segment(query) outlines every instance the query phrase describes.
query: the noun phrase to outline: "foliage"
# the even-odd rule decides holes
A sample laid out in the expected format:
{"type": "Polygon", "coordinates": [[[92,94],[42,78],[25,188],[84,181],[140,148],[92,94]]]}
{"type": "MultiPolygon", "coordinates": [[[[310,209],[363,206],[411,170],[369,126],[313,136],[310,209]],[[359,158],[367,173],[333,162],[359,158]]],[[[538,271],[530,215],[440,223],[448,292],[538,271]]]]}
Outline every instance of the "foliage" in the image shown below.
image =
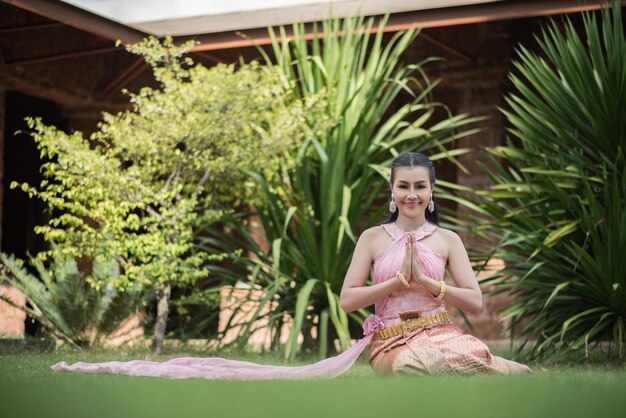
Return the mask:
{"type": "Polygon", "coordinates": [[[36,319],[54,335],[77,347],[97,345],[118,328],[122,322],[139,309],[143,297],[140,285],[122,292],[114,286],[119,274],[119,266],[116,260],[112,259],[106,262],[95,261],[90,273],[81,272],[73,258],[56,255],[48,269],[40,259],[31,257],[30,261],[38,276],[31,274],[24,265],[23,261],[12,256],[0,253],[0,278],[8,281],[24,294],[29,302],[26,306],[19,305],[6,296],[0,295],[1,299],[23,311],[28,315],[36,319]],[[99,282],[98,288],[88,282],[99,282]]]}
{"type": "Polygon", "coordinates": [[[482,230],[485,236],[500,236],[502,241],[491,256],[503,260],[507,266],[491,279],[516,301],[504,311],[504,317],[512,320],[512,338],[520,337],[527,343],[537,341],[530,353],[536,356],[562,354],[571,350],[587,354],[590,348],[611,341],[622,357],[625,334],[626,302],[626,264],[624,253],[626,246],[626,168],[624,152],[626,145],[626,46],[619,3],[614,3],[613,11],[604,10],[600,16],[588,14],[583,16],[585,36],[581,38],[570,20],[565,18],[563,34],[555,22],[546,28],[538,39],[542,55],[519,46],[518,75],[510,76],[519,93],[508,97],[509,110],[504,111],[512,125],[511,133],[520,140],[519,146],[511,139],[506,146],[490,149],[494,157],[485,170],[495,185],[482,193],[487,199],[483,214],[489,216],[489,224],[482,230]]]}
{"type": "MultiPolygon", "coordinates": [[[[42,166],[44,178],[38,188],[22,183],[23,190],[45,201],[53,215],[49,223],[36,229],[45,239],[59,243],[56,251],[64,256],[85,257],[101,262],[116,256],[122,270],[114,285],[122,290],[136,283],[158,289],[159,318],[167,318],[169,294],[172,282],[186,287],[208,276],[207,264],[218,255],[194,251],[194,241],[198,226],[215,221],[232,206],[255,201],[254,183],[245,180],[243,168],[268,173],[309,133],[307,120],[316,116],[317,97],[305,102],[296,99],[285,87],[285,81],[275,68],[254,63],[238,67],[222,65],[209,69],[199,65],[190,68],[191,61],[181,57],[189,45],[175,47],[170,39],[150,38],[128,48],[133,52],[143,54],[153,69],[158,88],[144,88],[137,94],[130,94],[132,109],[114,115],[106,114],[97,132],[87,139],[79,132],[68,134],[44,125],[37,119],[30,119],[29,124],[41,153],[49,161],[42,166]]],[[[99,285],[96,277],[89,277],[95,287],[99,285]]],[[[154,334],[163,334],[164,328],[154,334]]]]}
{"type": "MultiPolygon", "coordinates": [[[[388,41],[383,40],[384,19],[376,29],[373,20],[361,18],[323,21],[321,29],[314,25],[312,38],[305,37],[304,25],[295,23],[291,40],[285,27],[279,28],[280,38],[270,29],[274,58],[293,86],[293,94],[306,100],[326,91],[325,122],[331,123],[321,134],[307,139],[298,149],[293,167],[285,166],[273,177],[258,172],[251,176],[260,184],[264,203],[257,214],[269,246],[268,250],[256,242],[245,222],[246,214],[231,216],[229,224],[232,232],[224,234],[214,229],[212,237],[204,239],[203,249],[228,251],[243,246],[249,253],[231,258],[234,263],[246,267],[251,275],[250,290],[265,290],[250,321],[230,322],[230,326],[240,326],[239,343],[245,344],[261,317],[268,320],[275,348],[279,343],[286,314],[294,319],[284,351],[287,358],[297,351],[297,336],[302,333],[309,348],[316,342],[310,331],[316,327],[319,356],[324,357],[337,337],[342,350],[349,345],[353,333],[360,337],[360,325],[367,314],[365,310],[347,315],[341,308],[338,296],[359,231],[372,225],[386,213],[387,196],[383,186],[388,178],[390,160],[405,150],[427,152],[435,160],[463,154],[465,149],[447,151],[443,146],[475,131],[457,132],[475,120],[465,115],[451,116],[437,123],[432,122],[435,109],[446,109],[429,98],[434,86],[424,75],[423,66],[428,60],[407,66],[401,62],[402,54],[418,35],[415,30],[397,33],[388,41]],[[406,98],[408,102],[396,110],[393,104],[406,98]],[[283,179],[280,186],[272,186],[273,178],[283,179]]],[[[242,276],[224,270],[223,275],[235,285],[242,276]]],[[[445,182],[441,182],[441,197],[446,197],[445,182]]]]}

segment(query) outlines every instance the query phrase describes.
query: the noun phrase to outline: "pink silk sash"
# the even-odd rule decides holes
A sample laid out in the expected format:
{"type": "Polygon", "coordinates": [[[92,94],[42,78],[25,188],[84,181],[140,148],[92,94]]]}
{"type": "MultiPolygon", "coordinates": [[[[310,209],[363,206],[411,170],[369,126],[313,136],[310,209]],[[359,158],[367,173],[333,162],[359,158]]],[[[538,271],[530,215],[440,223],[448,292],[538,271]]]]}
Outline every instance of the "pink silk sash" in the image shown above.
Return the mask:
{"type": "Polygon", "coordinates": [[[288,380],[307,379],[331,379],[347,372],[370,342],[372,334],[360,340],[351,348],[336,356],[325,359],[310,365],[296,367],[264,365],[249,362],[218,358],[198,358],[186,357],[176,358],[163,363],[139,360],[124,362],[115,361],[100,363],[92,363],[78,362],[72,365],[62,362],[51,366],[54,371],[94,373],[108,373],[178,379],[194,378],[240,380],[263,380],[284,379],[288,380]]]}
{"type": "MultiPolygon", "coordinates": [[[[197,358],[187,357],[175,358],[162,363],[158,362],[137,360],[125,362],[116,361],[99,363],[78,362],[72,365],[62,362],[53,365],[52,370],[60,372],[108,373],[178,379],[193,378],[241,380],[306,379],[329,379],[337,377],[349,370],[370,342],[374,334],[384,328],[384,322],[378,314],[372,314],[365,321],[363,327],[364,337],[343,353],[309,365],[296,367],[265,365],[242,361],[219,358],[197,358]]],[[[409,233],[395,231],[386,228],[394,240],[375,263],[374,283],[377,284],[394,277],[400,267],[406,251],[405,243],[409,233]]],[[[427,273],[431,265],[430,254],[427,247],[416,241],[416,246],[423,246],[419,252],[420,259],[427,273]]],[[[438,227],[427,223],[415,233],[418,240],[434,231],[438,227]]],[[[375,312],[382,313],[390,297],[385,297],[375,303],[375,312]]]]}

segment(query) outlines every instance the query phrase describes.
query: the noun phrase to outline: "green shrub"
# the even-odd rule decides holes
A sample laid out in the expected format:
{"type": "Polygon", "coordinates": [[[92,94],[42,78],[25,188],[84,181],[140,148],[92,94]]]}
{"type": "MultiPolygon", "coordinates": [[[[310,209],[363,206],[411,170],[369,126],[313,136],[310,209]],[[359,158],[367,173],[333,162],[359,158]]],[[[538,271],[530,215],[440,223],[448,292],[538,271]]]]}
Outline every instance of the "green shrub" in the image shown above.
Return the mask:
{"type": "Polygon", "coordinates": [[[172,286],[192,287],[209,276],[207,267],[219,254],[195,251],[194,241],[199,227],[218,220],[223,213],[233,211],[232,207],[257,201],[256,184],[247,180],[245,169],[273,172],[291,150],[297,149],[309,131],[308,117],[315,119],[317,100],[305,103],[295,98],[285,86],[281,73],[274,67],[252,63],[239,66],[218,65],[210,69],[194,64],[183,55],[190,45],[175,46],[171,38],[161,40],[151,37],[128,48],[133,52],[143,55],[152,68],[158,87],[141,89],[137,94],[130,94],[131,109],[113,115],[106,113],[98,130],[87,139],[79,132],[67,134],[36,120],[28,120],[41,156],[49,159],[42,167],[44,178],[39,185],[12,184],[43,201],[52,215],[49,223],[35,228],[46,240],[58,243],[56,252],[74,258],[107,259],[115,255],[120,264],[120,275],[115,285],[121,289],[138,284],[156,290],[157,310],[153,343],[155,351],[159,351],[165,334],[172,286]]]}

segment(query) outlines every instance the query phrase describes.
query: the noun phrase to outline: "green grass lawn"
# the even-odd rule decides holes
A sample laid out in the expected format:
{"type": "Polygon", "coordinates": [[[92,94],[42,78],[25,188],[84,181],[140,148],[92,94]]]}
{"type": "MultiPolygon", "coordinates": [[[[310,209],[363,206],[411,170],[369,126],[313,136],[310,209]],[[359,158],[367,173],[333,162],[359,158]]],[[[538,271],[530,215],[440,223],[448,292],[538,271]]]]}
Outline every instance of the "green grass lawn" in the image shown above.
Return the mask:
{"type": "MultiPolygon", "coordinates": [[[[0,417],[152,417],[299,417],[403,417],[465,417],[558,417],[626,417],[626,369],[622,366],[595,365],[553,366],[548,370],[536,365],[536,374],[521,376],[375,376],[364,357],[345,375],[337,379],[321,381],[239,381],[175,380],[108,375],[53,373],[48,366],[62,360],[69,362],[141,359],[165,360],[185,353],[155,357],[144,352],[124,353],[120,352],[96,353],[51,352],[53,353],[3,354],[0,358],[0,417]]],[[[277,364],[277,357],[246,355],[246,360],[277,364]]]]}

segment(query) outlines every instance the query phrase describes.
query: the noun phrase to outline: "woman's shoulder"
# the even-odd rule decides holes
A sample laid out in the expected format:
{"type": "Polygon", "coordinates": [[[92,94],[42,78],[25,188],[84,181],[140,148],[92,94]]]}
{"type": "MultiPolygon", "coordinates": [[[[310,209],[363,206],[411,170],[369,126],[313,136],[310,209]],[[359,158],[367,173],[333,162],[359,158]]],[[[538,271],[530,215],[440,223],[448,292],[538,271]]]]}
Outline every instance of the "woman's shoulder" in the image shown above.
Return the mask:
{"type": "Polygon", "coordinates": [[[391,240],[390,236],[386,231],[382,225],[377,225],[365,230],[361,233],[357,247],[360,247],[369,254],[369,256],[372,261],[387,248],[391,240]]]}
{"type": "Polygon", "coordinates": [[[366,239],[366,240],[379,238],[379,237],[388,235],[383,226],[381,225],[378,225],[371,227],[363,231],[360,236],[360,239],[366,239]]]}
{"type": "Polygon", "coordinates": [[[436,225],[436,228],[434,232],[442,236],[443,237],[449,237],[457,234],[453,231],[449,229],[436,225]]]}
{"type": "Polygon", "coordinates": [[[458,233],[452,230],[448,229],[438,226],[434,233],[435,234],[444,240],[449,244],[462,243],[461,237],[460,237],[458,233]]]}
{"type": "Polygon", "coordinates": [[[391,239],[389,235],[382,225],[378,225],[367,229],[363,231],[359,237],[359,244],[368,248],[373,255],[380,251],[380,249],[385,247],[391,239]]]}
{"type": "Polygon", "coordinates": [[[438,227],[432,234],[432,239],[429,240],[429,244],[431,248],[434,251],[439,254],[447,260],[454,248],[458,248],[459,242],[462,246],[461,240],[458,234],[454,231],[442,227],[438,227]]]}

